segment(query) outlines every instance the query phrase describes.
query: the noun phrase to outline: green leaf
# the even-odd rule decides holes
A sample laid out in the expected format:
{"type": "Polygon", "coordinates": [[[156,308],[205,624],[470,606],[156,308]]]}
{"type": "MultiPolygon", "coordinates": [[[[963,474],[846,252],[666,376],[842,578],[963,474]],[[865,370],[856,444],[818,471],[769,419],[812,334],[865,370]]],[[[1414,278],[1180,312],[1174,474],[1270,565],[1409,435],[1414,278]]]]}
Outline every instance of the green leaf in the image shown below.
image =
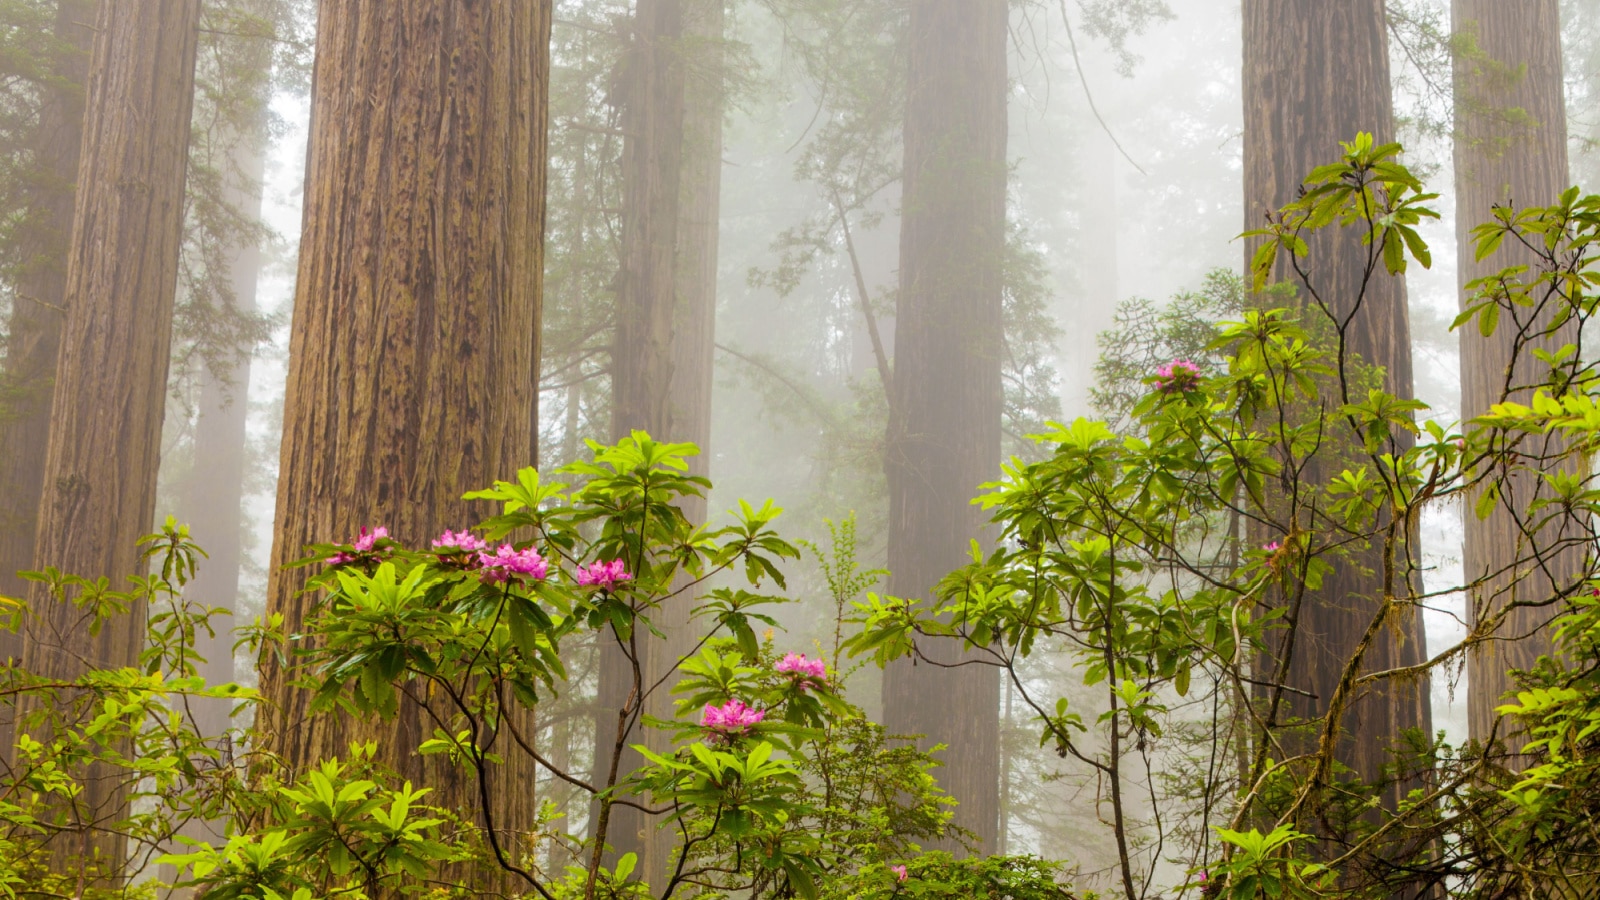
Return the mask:
{"type": "Polygon", "coordinates": [[[1483,306],[1479,316],[1478,323],[1480,334],[1484,337],[1492,336],[1497,327],[1500,310],[1498,304],[1492,302],[1483,306]]]}
{"type": "Polygon", "coordinates": [[[613,874],[615,882],[624,882],[636,867],[637,857],[635,853],[629,852],[620,857],[617,862],[613,874]]]}
{"type": "Polygon", "coordinates": [[[1482,492],[1475,505],[1475,514],[1480,521],[1486,519],[1491,515],[1498,503],[1498,493],[1492,484],[1482,492]]]}

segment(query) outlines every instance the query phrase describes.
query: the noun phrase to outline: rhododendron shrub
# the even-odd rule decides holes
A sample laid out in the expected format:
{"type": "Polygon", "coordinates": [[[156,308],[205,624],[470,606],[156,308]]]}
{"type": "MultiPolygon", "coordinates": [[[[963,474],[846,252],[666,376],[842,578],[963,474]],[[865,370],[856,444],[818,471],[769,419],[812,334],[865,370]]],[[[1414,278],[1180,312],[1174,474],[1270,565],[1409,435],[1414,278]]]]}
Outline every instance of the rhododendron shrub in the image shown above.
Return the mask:
{"type": "MultiPolygon", "coordinates": [[[[321,598],[291,661],[313,693],[314,715],[395,716],[402,691],[438,726],[414,749],[445,761],[487,791],[508,789],[496,773],[510,755],[528,752],[549,775],[591,792],[596,816],[589,838],[564,838],[563,849],[581,862],[567,874],[547,875],[531,856],[545,849],[502,842],[506,827],[486,808],[427,811],[427,785],[406,785],[406,803],[416,803],[427,853],[418,852],[367,887],[406,891],[443,877],[440,865],[469,858],[505,870],[525,895],[586,896],[631,882],[630,892],[663,898],[708,890],[765,897],[814,896],[830,874],[914,852],[914,841],[949,837],[948,802],[934,787],[928,755],[893,743],[832,688],[823,661],[778,651],[754,629],[777,624],[768,609],[786,602],[783,566],[799,555],[773,528],[779,509],[741,504],[724,527],[694,527],[679,509],[683,499],[704,494],[710,483],[686,472],[690,445],[658,443],[639,433],[561,471],[571,485],[546,479],[532,468],[467,497],[494,505],[496,514],[469,528],[448,530],[412,545],[373,523],[350,544],[313,547],[308,589],[321,598]],[[600,720],[620,723],[593,771],[566,771],[536,752],[535,735],[522,732],[512,708],[535,708],[573,687],[566,681],[573,648],[617,641],[631,662],[632,687],[622,708],[599,711],[600,720]],[[607,865],[613,809],[618,802],[651,808],[654,824],[677,837],[664,881],[640,884],[631,855],[607,865]],[[665,604],[686,594],[694,603],[700,637],[674,683],[646,673],[632,649],[657,638],[654,622],[665,604]],[[653,696],[675,691],[676,718],[663,723],[645,719],[653,696]],[[670,731],[673,749],[663,754],[644,747],[647,726],[670,731]],[[630,745],[647,760],[636,772],[618,766],[630,745]],[[451,820],[470,827],[447,841],[440,829],[451,820]],[[753,842],[765,848],[755,856],[740,849],[753,842]]],[[[243,882],[242,845],[179,856],[196,885],[220,892],[243,882]]],[[[323,788],[286,788],[309,800],[366,770],[340,765],[313,776],[323,788]]],[[[285,842],[249,846],[286,864],[306,832],[285,825],[285,842]]],[[[374,804],[389,795],[367,789],[374,804]]]]}
{"type": "Polygon", "coordinates": [[[1479,259],[1511,246],[1525,262],[1475,282],[1456,325],[1465,343],[1493,338],[1523,354],[1508,365],[1500,402],[1463,423],[1440,421],[1353,349],[1371,345],[1356,311],[1380,298],[1365,291],[1432,259],[1419,229],[1435,198],[1399,160],[1400,148],[1360,134],[1337,161],[1312,171],[1296,199],[1254,232],[1250,303],[1230,319],[1192,323],[1210,338],[1206,368],[1188,359],[1118,357],[1129,382],[1105,395],[1134,398],[1113,423],[1080,419],[1037,435],[1044,459],[1014,462],[981,493],[999,547],[941,581],[931,598],[868,598],[849,649],[884,662],[910,657],[925,665],[949,664],[930,648],[956,638],[969,650],[960,664],[995,666],[1047,747],[1085,767],[1103,787],[1094,800],[1117,852],[1110,876],[1121,897],[1326,898],[1592,896],[1599,881],[1600,687],[1596,680],[1600,522],[1600,366],[1575,341],[1600,310],[1600,198],[1569,190],[1553,206],[1500,210],[1474,233],[1479,259]],[[1545,658],[1505,703],[1494,743],[1453,748],[1425,730],[1430,678],[1454,682],[1469,657],[1525,637],[1514,615],[1554,619],[1565,658],[1545,658]],[[1424,573],[1418,540],[1437,509],[1514,521],[1516,563],[1500,572],[1424,573]],[[1335,238],[1366,249],[1367,273],[1356,288],[1335,285],[1316,250],[1335,238]],[[1420,618],[1446,597],[1471,598],[1460,638],[1420,641],[1420,618]],[[1033,656],[1063,651],[1080,683],[1066,689],[1037,675],[1033,656]],[[1325,672],[1311,685],[1291,667],[1308,661],[1325,672]],[[1159,867],[1176,863],[1187,877],[1162,884],[1159,867]],[[1328,607],[1350,616],[1349,625],[1329,626],[1328,607]],[[1404,641],[1415,662],[1387,650],[1404,641]]]}

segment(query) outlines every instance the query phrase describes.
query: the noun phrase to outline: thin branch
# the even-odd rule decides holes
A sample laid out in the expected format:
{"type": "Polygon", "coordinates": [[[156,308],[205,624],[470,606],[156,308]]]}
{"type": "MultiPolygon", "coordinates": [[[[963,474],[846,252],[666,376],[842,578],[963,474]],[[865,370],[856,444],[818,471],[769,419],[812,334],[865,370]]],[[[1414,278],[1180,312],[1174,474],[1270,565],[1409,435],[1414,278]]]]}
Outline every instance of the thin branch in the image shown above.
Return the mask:
{"type": "Polygon", "coordinates": [[[1092,113],[1123,158],[1141,174],[1149,177],[1148,173],[1135,161],[1122,145],[1102,116],[1095,104],[1079,55],[1065,0],[1059,0],[1061,12],[1073,58],[1085,96],[1092,113]]]}

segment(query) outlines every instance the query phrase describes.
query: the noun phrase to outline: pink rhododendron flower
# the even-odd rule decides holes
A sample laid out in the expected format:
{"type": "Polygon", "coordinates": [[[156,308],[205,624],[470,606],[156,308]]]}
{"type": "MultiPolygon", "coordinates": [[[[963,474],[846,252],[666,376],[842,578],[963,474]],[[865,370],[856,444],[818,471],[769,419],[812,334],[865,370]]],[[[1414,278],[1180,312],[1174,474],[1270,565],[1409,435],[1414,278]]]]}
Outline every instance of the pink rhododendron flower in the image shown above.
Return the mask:
{"type": "Polygon", "coordinates": [[[775,665],[775,671],[799,676],[798,680],[802,687],[809,685],[821,686],[827,682],[827,673],[826,662],[822,659],[809,659],[802,654],[789,653],[775,665]]]}
{"type": "Polygon", "coordinates": [[[583,586],[597,586],[605,590],[613,590],[619,583],[630,580],[632,576],[626,570],[624,560],[618,559],[608,562],[596,562],[588,567],[579,567],[576,573],[577,584],[583,586]]]}
{"type": "Polygon", "coordinates": [[[1201,370],[1197,364],[1189,360],[1175,360],[1166,365],[1158,367],[1156,371],[1156,388],[1164,393],[1183,392],[1191,390],[1198,386],[1201,370]]]}
{"type": "Polygon", "coordinates": [[[724,738],[746,734],[765,718],[765,711],[749,707],[738,699],[733,699],[718,707],[707,703],[703,711],[701,726],[724,738]]]}
{"type": "Polygon", "coordinates": [[[535,580],[544,580],[548,571],[548,564],[535,548],[517,550],[512,545],[504,544],[499,547],[495,554],[479,551],[478,559],[482,567],[481,577],[483,581],[491,583],[504,583],[514,578],[525,577],[535,580]]]}
{"type": "Polygon", "coordinates": [[[359,552],[366,553],[372,552],[378,540],[389,538],[389,532],[386,527],[380,526],[369,531],[365,526],[361,529],[360,534],[353,543],[354,549],[359,552]]]}
{"type": "Polygon", "coordinates": [[[1263,550],[1269,553],[1275,553],[1282,549],[1282,544],[1278,541],[1275,540],[1267,544],[1263,545],[1263,550]]]}
{"type": "Polygon", "coordinates": [[[389,532],[386,527],[380,526],[373,529],[362,527],[358,536],[352,543],[353,552],[343,552],[335,553],[327,559],[327,564],[336,566],[357,562],[362,554],[370,554],[375,551],[377,540],[389,538],[389,532]]]}
{"type": "Polygon", "coordinates": [[[905,882],[909,876],[906,865],[896,865],[888,867],[890,871],[894,873],[898,882],[905,882]]]}
{"type": "Polygon", "coordinates": [[[487,543],[482,539],[477,537],[467,530],[456,532],[447,530],[431,542],[433,549],[447,553],[473,553],[487,549],[487,543]]]}

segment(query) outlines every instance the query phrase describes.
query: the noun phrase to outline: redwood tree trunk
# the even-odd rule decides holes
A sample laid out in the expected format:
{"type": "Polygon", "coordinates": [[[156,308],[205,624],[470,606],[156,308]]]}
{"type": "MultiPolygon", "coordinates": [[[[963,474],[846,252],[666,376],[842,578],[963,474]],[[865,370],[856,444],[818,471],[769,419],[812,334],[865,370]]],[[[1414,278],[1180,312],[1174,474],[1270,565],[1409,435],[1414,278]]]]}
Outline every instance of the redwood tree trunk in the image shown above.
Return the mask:
{"type": "MultiPolygon", "coordinates": [[[[5,416],[0,419],[0,594],[21,595],[27,585],[15,573],[32,568],[39,501],[42,492],[54,379],[63,317],[67,255],[73,220],[75,191],[83,134],[85,92],[98,0],[60,0],[53,34],[63,55],[53,60],[51,79],[45,86],[33,151],[35,167],[30,176],[27,223],[16,231],[21,242],[3,376],[7,394],[5,416]]],[[[9,634],[0,634],[0,659],[20,651],[20,641],[9,634]]]]}
{"type": "MultiPolygon", "coordinates": [[[[210,620],[215,633],[197,632],[195,640],[199,674],[212,686],[236,681],[234,643],[240,622],[238,601],[243,552],[243,498],[248,445],[248,395],[253,347],[246,347],[222,374],[203,366],[193,445],[193,463],[181,485],[177,516],[208,555],[184,591],[187,602],[228,611],[210,620]]],[[[260,118],[250,133],[235,136],[224,171],[226,203],[244,219],[252,224],[260,219],[265,158],[268,145],[266,110],[272,44],[260,38],[248,49],[246,77],[256,77],[261,91],[246,101],[259,106],[260,118]]],[[[254,314],[263,255],[258,244],[247,235],[229,254],[227,273],[234,306],[242,313],[254,314]]],[[[199,734],[217,746],[232,724],[233,701],[228,698],[191,698],[186,710],[199,734]]],[[[225,821],[197,820],[187,823],[181,835],[215,844],[226,841],[225,821]]],[[[164,867],[162,880],[173,880],[174,871],[164,867]]]]}
{"type": "MultiPolygon", "coordinates": [[[[677,317],[678,247],[684,150],[686,72],[683,51],[685,8],[696,0],[637,0],[630,45],[622,61],[621,126],[624,133],[622,239],[612,366],[613,438],[621,439],[640,429],[658,440],[671,440],[673,416],[674,324],[677,317]]],[[[634,632],[633,660],[610,636],[602,637],[594,756],[595,784],[603,784],[616,751],[616,716],[635,689],[634,666],[637,662],[646,685],[667,653],[644,631],[634,632]]],[[[654,825],[640,810],[614,805],[608,818],[605,838],[618,855],[631,851],[645,856],[654,825]]],[[[643,761],[636,752],[623,749],[618,771],[623,777],[643,761]]],[[[629,731],[625,744],[637,743],[646,737],[636,728],[629,731]]]]}
{"type": "MultiPolygon", "coordinates": [[[[314,597],[300,595],[304,571],[283,569],[312,542],[348,540],[362,526],[386,525],[397,539],[417,547],[447,528],[463,528],[490,511],[460,497],[535,461],[551,0],[414,0],[384,3],[320,2],[304,212],[289,365],[268,610],[283,614],[290,632],[301,630],[314,597]]],[[[290,674],[268,653],[262,663],[262,689],[274,705],[262,717],[267,743],[302,772],[326,757],[345,755],[350,740],[377,739],[385,762],[416,783],[439,787],[429,800],[462,810],[483,825],[489,812],[503,844],[535,824],[534,770],[522,754],[506,751],[507,765],[493,769],[487,810],[474,781],[414,752],[434,727],[408,702],[393,722],[351,722],[338,715],[308,716],[309,693],[289,687],[290,674]]],[[[495,879],[482,873],[473,879],[486,890],[495,879]]]]}
{"type": "MultiPolygon", "coordinates": [[[[59,398],[51,415],[34,565],[122,584],[141,570],[136,540],[150,530],[153,516],[179,254],[200,0],[121,0],[101,6],[90,68],[76,202],[63,295],[67,309],[55,378],[59,398]]],[[[36,675],[64,679],[81,675],[87,667],[133,666],[144,643],[144,610],[136,609],[91,636],[78,609],[51,603],[47,593],[35,585],[28,599],[37,613],[24,638],[23,665],[36,675]]],[[[115,780],[92,776],[77,802],[76,821],[86,823],[114,820],[125,814],[126,792],[115,780]]],[[[123,863],[124,841],[88,827],[58,837],[57,853],[98,854],[113,870],[123,863]]]]}
{"type": "MultiPolygon", "coordinates": [[[[208,555],[186,592],[191,601],[236,612],[243,554],[243,496],[248,442],[247,419],[252,347],[247,347],[222,373],[203,367],[193,450],[194,462],[182,485],[178,518],[190,527],[192,536],[208,555]]],[[[268,137],[266,110],[271,44],[262,38],[250,50],[250,65],[260,67],[248,74],[259,77],[263,95],[247,101],[259,105],[262,115],[254,132],[237,136],[223,177],[229,180],[223,197],[244,221],[254,223],[260,219],[268,137]]],[[[247,236],[244,245],[232,248],[227,261],[227,276],[234,306],[241,314],[253,314],[257,308],[257,289],[263,261],[262,248],[247,236]]],[[[212,685],[234,680],[233,632],[239,621],[223,617],[213,620],[219,631],[215,638],[199,635],[196,649],[206,660],[200,671],[212,685]]],[[[196,715],[203,734],[217,737],[228,727],[231,702],[223,700],[196,706],[196,715]]]]}
{"type": "MultiPolygon", "coordinates": [[[[709,477],[719,250],[724,101],[725,0],[683,0],[684,52],[691,55],[694,63],[685,76],[675,275],[676,288],[671,359],[669,439],[697,444],[702,453],[689,461],[691,474],[709,477]]],[[[692,522],[703,523],[707,512],[705,499],[689,497],[684,510],[692,522]]]]}
{"type": "MultiPolygon", "coordinates": [[[[1491,220],[1495,204],[1542,205],[1553,203],[1569,183],[1559,0],[1531,0],[1513,5],[1487,0],[1453,0],[1452,31],[1463,40],[1455,62],[1456,117],[1455,164],[1459,277],[1462,285],[1511,265],[1535,262],[1512,241],[1482,262],[1473,261],[1471,228],[1491,220]]],[[[1540,562],[1517,520],[1528,520],[1528,503],[1549,491],[1537,478],[1519,477],[1506,484],[1505,503],[1486,519],[1465,513],[1464,577],[1483,582],[1469,593],[1469,622],[1497,612],[1514,595],[1522,601],[1550,598],[1556,585],[1543,572],[1554,574],[1557,584],[1571,581],[1583,568],[1582,549],[1552,552],[1548,543],[1561,537],[1561,519],[1541,534],[1540,562]]],[[[1513,688],[1507,670],[1527,669],[1552,648],[1547,625],[1555,609],[1525,608],[1514,609],[1499,634],[1512,640],[1481,645],[1468,659],[1469,736],[1480,741],[1488,739],[1504,694],[1513,688]]],[[[1461,329],[1462,419],[1484,414],[1492,404],[1514,398],[1505,388],[1517,328],[1506,316],[1494,336],[1484,339],[1472,325],[1461,329]]],[[[1548,368],[1533,358],[1531,347],[1522,348],[1512,382],[1523,385],[1537,382],[1548,368]]],[[[1556,345],[1577,340],[1576,322],[1557,335],[1556,345]]],[[[1553,443],[1540,449],[1561,450],[1553,443]]]]}
{"type": "Polygon", "coordinates": [[[613,364],[613,433],[619,440],[634,430],[644,430],[663,440],[672,420],[673,331],[676,308],[678,231],[684,142],[686,77],[682,49],[685,0],[638,0],[631,46],[623,61],[622,129],[624,133],[623,174],[624,181],[622,255],[613,364]]]}
{"type": "MultiPolygon", "coordinates": [[[[1258,228],[1265,214],[1291,201],[1311,168],[1338,159],[1340,144],[1364,130],[1381,142],[1393,140],[1394,130],[1384,0],[1244,0],[1244,150],[1245,224],[1258,228]]],[[[1268,638],[1277,642],[1292,633],[1292,654],[1279,719],[1319,720],[1384,593],[1380,547],[1338,561],[1319,592],[1307,592],[1297,622],[1268,638]]],[[[1404,688],[1388,683],[1361,696],[1344,716],[1338,758],[1366,780],[1375,780],[1405,728],[1431,733],[1428,685],[1426,679],[1404,688]]],[[[1346,334],[1349,352],[1384,369],[1385,389],[1402,398],[1413,397],[1409,322],[1404,281],[1384,275],[1380,268],[1346,334]]],[[[1367,254],[1353,230],[1330,229],[1310,241],[1314,286],[1340,317],[1348,316],[1360,294],[1367,254]]],[[[1419,610],[1405,609],[1397,629],[1385,629],[1361,669],[1365,673],[1421,661],[1426,649],[1419,610]]],[[[1344,465],[1342,445],[1325,446],[1306,475],[1324,484],[1344,465]]],[[[1264,659],[1266,680],[1287,647],[1264,659]]],[[[1386,793],[1390,805],[1404,791],[1396,785],[1386,793]]]]}
{"type": "MultiPolygon", "coordinates": [[[[900,262],[901,276],[896,318],[896,352],[886,456],[890,501],[888,557],[892,595],[924,598],[939,579],[968,561],[969,542],[983,533],[982,516],[970,503],[980,484],[1000,475],[1002,390],[1002,267],[1005,244],[1007,160],[1007,4],[1002,0],[916,0],[911,5],[900,262]]],[[[903,662],[886,669],[883,686],[884,722],[892,734],[923,734],[922,746],[946,744],[939,781],[959,802],[954,823],[974,831],[986,853],[995,849],[998,829],[998,674],[986,665],[947,668],[903,662]]],[[[929,655],[947,663],[958,660],[959,646],[943,644],[927,648],[929,655]]]]}
{"type": "MultiPolygon", "coordinates": [[[[33,568],[39,502],[42,493],[54,382],[63,317],[67,253],[73,221],[75,190],[83,135],[84,99],[98,0],[61,0],[57,9],[54,35],[62,54],[52,62],[52,81],[45,87],[34,144],[34,167],[26,226],[16,229],[21,251],[8,330],[3,379],[7,397],[0,423],[0,595],[22,596],[28,587],[15,573],[33,568]]],[[[22,635],[0,630],[0,661],[21,657],[22,635]]],[[[9,752],[14,740],[10,707],[0,708],[0,753],[9,752]]]]}
{"type": "MultiPolygon", "coordinates": [[[[695,443],[701,453],[688,461],[691,475],[710,477],[712,411],[719,248],[724,102],[725,0],[682,0],[683,53],[692,61],[685,74],[674,279],[675,287],[667,440],[695,443]]],[[[688,591],[668,603],[658,616],[666,639],[658,645],[653,668],[659,675],[692,650],[697,636],[691,620],[697,594],[688,591]]],[[[679,848],[679,837],[672,829],[648,828],[645,872],[653,884],[664,884],[679,848]]],[[[682,509],[690,521],[701,526],[707,518],[707,498],[691,497],[684,500],[682,509]]],[[[652,698],[650,715],[671,719],[675,697],[666,688],[652,698]]],[[[670,739],[664,731],[650,735],[652,746],[666,746],[670,739]]]]}

